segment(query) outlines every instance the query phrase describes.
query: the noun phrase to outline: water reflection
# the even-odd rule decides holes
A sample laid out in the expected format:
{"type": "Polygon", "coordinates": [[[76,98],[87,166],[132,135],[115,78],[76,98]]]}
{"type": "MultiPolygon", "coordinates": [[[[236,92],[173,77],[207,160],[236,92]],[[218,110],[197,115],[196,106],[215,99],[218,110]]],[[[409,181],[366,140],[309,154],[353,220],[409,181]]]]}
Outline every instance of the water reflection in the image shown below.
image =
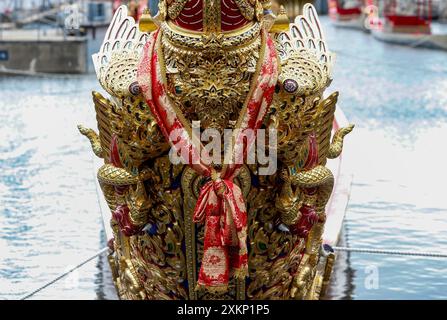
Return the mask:
{"type": "MultiPolygon", "coordinates": [[[[84,258],[98,250],[101,245],[100,241],[101,221],[99,217],[92,164],[88,145],[80,138],[76,128],[76,123],[85,123],[94,127],[94,114],[89,97],[90,90],[98,87],[94,78],[92,75],[64,78],[57,77],[48,79],[37,78],[5,77],[0,78],[0,116],[2,120],[0,131],[0,201],[0,251],[0,298],[16,298],[64,271],[84,258]]],[[[95,298],[93,275],[96,271],[95,265],[91,262],[73,276],[78,278],[79,287],[73,288],[73,278],[65,280],[37,295],[36,298],[95,298]]]]}
{"type": "MultiPolygon", "coordinates": [[[[410,250],[447,251],[447,202],[443,184],[447,177],[445,167],[447,152],[442,148],[447,131],[447,56],[445,52],[389,45],[376,41],[367,35],[352,30],[334,29],[325,22],[330,45],[338,54],[334,83],[331,89],[341,91],[340,104],[350,120],[357,125],[346,146],[352,150],[348,161],[354,175],[352,192],[345,223],[347,237],[351,246],[410,250]]],[[[350,293],[346,298],[361,299],[408,299],[447,298],[446,262],[442,260],[368,255],[353,253],[349,258],[349,265],[342,266],[348,279],[344,291],[350,293]],[[371,268],[376,268],[378,272],[378,288],[366,288],[371,268]]]]}

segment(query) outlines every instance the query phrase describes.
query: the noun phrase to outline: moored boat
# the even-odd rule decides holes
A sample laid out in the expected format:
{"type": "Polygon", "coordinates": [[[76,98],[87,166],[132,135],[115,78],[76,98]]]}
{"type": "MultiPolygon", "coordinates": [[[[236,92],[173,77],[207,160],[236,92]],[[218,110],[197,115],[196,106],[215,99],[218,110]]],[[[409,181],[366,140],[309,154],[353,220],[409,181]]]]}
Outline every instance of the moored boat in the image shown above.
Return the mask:
{"type": "Polygon", "coordinates": [[[357,29],[365,30],[365,21],[364,4],[362,0],[352,0],[348,1],[340,0],[328,0],[329,11],[329,15],[333,24],[337,27],[341,27],[357,29]]]}
{"type": "Polygon", "coordinates": [[[384,0],[379,3],[379,17],[380,25],[377,25],[372,28],[372,34],[377,39],[385,42],[414,47],[422,47],[447,50],[447,33],[439,33],[432,29],[432,0],[422,0],[418,1],[414,0],[407,1],[393,0],[384,0]]]}

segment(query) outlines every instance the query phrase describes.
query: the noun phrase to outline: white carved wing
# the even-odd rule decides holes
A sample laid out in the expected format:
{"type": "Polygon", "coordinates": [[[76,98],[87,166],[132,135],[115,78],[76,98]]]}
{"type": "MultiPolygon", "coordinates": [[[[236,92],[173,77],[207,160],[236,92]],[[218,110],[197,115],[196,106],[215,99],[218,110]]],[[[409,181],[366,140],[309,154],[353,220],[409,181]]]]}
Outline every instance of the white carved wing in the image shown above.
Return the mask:
{"type": "Polygon", "coordinates": [[[309,4],[306,4],[303,9],[303,14],[296,17],[294,22],[290,26],[290,31],[281,33],[276,36],[276,41],[278,50],[281,60],[287,60],[292,54],[304,51],[310,52],[314,54],[321,65],[330,77],[334,58],[336,56],[328,50],[322,28],[316,11],[313,5],[309,4]]]}
{"type": "Polygon", "coordinates": [[[126,6],[122,5],[117,10],[114,15],[107,31],[99,52],[92,56],[97,76],[100,80],[102,72],[106,69],[110,62],[112,53],[130,51],[138,51],[142,49],[147,41],[149,34],[140,32],[138,25],[132,17],[128,15],[128,10],[126,6]]]}

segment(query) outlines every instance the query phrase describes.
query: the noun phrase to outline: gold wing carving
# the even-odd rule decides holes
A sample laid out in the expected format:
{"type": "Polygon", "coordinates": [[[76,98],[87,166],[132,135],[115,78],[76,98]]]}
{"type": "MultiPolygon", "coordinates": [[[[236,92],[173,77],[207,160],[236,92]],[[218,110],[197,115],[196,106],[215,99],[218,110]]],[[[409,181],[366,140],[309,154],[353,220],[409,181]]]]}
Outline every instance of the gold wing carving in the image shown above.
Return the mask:
{"type": "Polygon", "coordinates": [[[318,146],[318,164],[325,165],[327,158],[336,157],[340,154],[344,136],[351,131],[352,127],[341,129],[334,136],[333,144],[331,140],[335,110],[338,97],[338,91],[323,99],[323,93],[331,81],[333,55],[328,49],[316,11],[312,5],[306,4],[303,10],[303,15],[298,16],[290,26],[290,30],[276,35],[276,43],[281,61],[281,72],[279,76],[279,91],[275,98],[275,110],[273,118],[275,124],[279,130],[278,147],[279,156],[288,166],[298,161],[298,168],[302,167],[307,158],[309,145],[308,137],[314,133],[318,146]]]}
{"type": "Polygon", "coordinates": [[[312,54],[325,72],[331,77],[332,67],[334,59],[334,54],[330,52],[327,46],[322,27],[319,21],[318,15],[314,7],[310,4],[306,4],[303,9],[303,14],[296,17],[293,24],[291,22],[289,31],[280,33],[275,35],[276,44],[280,59],[286,61],[293,56],[304,52],[312,54]]]}
{"type": "Polygon", "coordinates": [[[325,99],[320,101],[318,105],[318,116],[315,127],[315,131],[316,138],[318,145],[318,157],[320,165],[325,165],[326,163],[328,152],[330,147],[331,137],[333,127],[334,115],[338,98],[338,92],[335,92],[325,99]]]}
{"type": "Polygon", "coordinates": [[[343,147],[343,143],[344,137],[352,131],[355,125],[351,124],[346,127],[340,128],[333,134],[334,115],[336,108],[336,104],[338,100],[338,92],[335,92],[328,97],[320,102],[318,108],[318,119],[315,132],[318,145],[319,165],[325,165],[327,160],[336,158],[341,154],[343,147]]]}
{"type": "Polygon", "coordinates": [[[107,68],[111,61],[113,54],[119,52],[141,51],[147,41],[149,36],[147,33],[143,33],[139,31],[138,25],[132,17],[128,15],[127,5],[121,5],[116,11],[109,26],[102,44],[98,53],[94,54],[92,57],[98,79],[101,80],[102,74],[107,71],[107,68]]]}
{"type": "MultiPolygon", "coordinates": [[[[295,97],[284,101],[284,96],[278,95],[276,103],[280,105],[272,118],[274,124],[278,130],[278,151],[280,159],[284,162],[291,165],[298,161],[302,163],[297,167],[302,167],[307,157],[309,144],[308,139],[311,134],[314,134],[318,147],[318,164],[325,165],[327,157],[332,158],[335,150],[331,148],[331,138],[335,111],[338,98],[338,91],[324,99],[317,95],[313,95],[308,97],[295,97]]],[[[333,136],[338,138],[338,135],[333,136]]]]}
{"type": "Polygon", "coordinates": [[[98,135],[93,129],[87,128],[81,125],[78,125],[78,128],[81,133],[88,138],[91,144],[93,150],[96,156],[104,159],[105,163],[110,163],[110,146],[112,138],[111,123],[110,117],[109,117],[111,109],[111,102],[107,99],[103,97],[100,93],[93,91],[92,94],[95,107],[97,121],[97,125],[99,133],[98,135]]]}
{"type": "Polygon", "coordinates": [[[95,106],[99,135],[92,130],[80,126],[79,130],[89,139],[96,155],[104,159],[106,163],[110,163],[110,147],[112,136],[116,135],[121,160],[123,167],[131,172],[135,173],[141,170],[140,166],[146,161],[163,153],[168,149],[168,145],[165,141],[148,106],[145,102],[140,92],[136,77],[137,69],[142,49],[148,38],[148,34],[139,31],[138,25],[133,18],[127,15],[127,6],[122,6],[115,12],[99,52],[93,55],[93,59],[98,79],[103,88],[110,96],[110,100],[106,98],[97,92],[93,92],[93,101],[95,106]]]}
{"type": "MultiPolygon", "coordinates": [[[[104,89],[113,97],[117,97],[121,98],[126,95],[131,95],[129,91],[130,84],[117,81],[115,75],[121,72],[131,76],[135,74],[135,65],[133,64],[125,70],[120,70],[114,67],[113,61],[120,63],[124,58],[132,57],[133,59],[142,49],[148,38],[148,34],[140,32],[134,19],[127,14],[127,7],[124,5],[117,9],[113,17],[102,44],[98,53],[92,56],[97,77],[104,89]]],[[[106,163],[110,163],[110,145],[113,134],[119,126],[119,118],[112,102],[97,92],[93,92],[93,100],[95,107],[99,135],[92,130],[78,125],[79,131],[89,139],[95,154],[99,157],[104,159],[106,163]],[[113,121],[116,117],[118,121],[113,121]]]]}
{"type": "Polygon", "coordinates": [[[112,137],[111,125],[111,121],[109,115],[111,109],[111,105],[109,100],[104,97],[98,92],[93,91],[92,94],[96,112],[97,126],[98,126],[100,143],[103,150],[104,159],[106,163],[110,163],[110,148],[112,137]]]}

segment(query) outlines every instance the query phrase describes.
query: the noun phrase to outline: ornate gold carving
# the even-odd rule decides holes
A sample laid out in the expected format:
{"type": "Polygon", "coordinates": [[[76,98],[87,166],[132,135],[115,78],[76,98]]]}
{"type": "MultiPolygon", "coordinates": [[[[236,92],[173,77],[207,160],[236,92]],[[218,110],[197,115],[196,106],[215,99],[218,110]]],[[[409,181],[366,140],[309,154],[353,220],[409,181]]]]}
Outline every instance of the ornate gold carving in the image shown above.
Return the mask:
{"type": "Polygon", "coordinates": [[[352,131],[354,127],[354,125],[350,125],[350,126],[343,128],[339,129],[334,135],[330,146],[327,154],[327,158],[332,159],[339,157],[343,149],[343,145],[344,137],[352,131]]]}
{"type": "Polygon", "coordinates": [[[167,39],[163,38],[164,50],[164,55],[171,98],[189,119],[201,121],[202,128],[211,128],[222,130],[235,124],[250,88],[251,79],[256,70],[256,62],[259,55],[260,39],[242,48],[226,51],[216,50],[212,47],[204,50],[198,56],[195,51],[177,48],[167,39]]]}
{"type": "Polygon", "coordinates": [[[294,276],[293,277],[291,289],[290,296],[295,299],[303,299],[307,295],[311,285],[312,285],[313,273],[313,266],[311,262],[308,254],[304,254],[299,264],[299,266],[294,276]]]}
{"type": "Polygon", "coordinates": [[[180,48],[183,48],[197,50],[204,50],[210,47],[210,42],[219,40],[218,45],[218,50],[233,50],[241,46],[245,46],[256,39],[260,36],[261,24],[257,23],[250,24],[243,28],[234,32],[217,34],[213,33],[209,34],[202,34],[186,33],[171,23],[169,22],[163,22],[161,26],[163,33],[172,44],[180,48]]]}
{"type": "Polygon", "coordinates": [[[110,210],[112,211],[115,210],[115,209],[117,205],[117,198],[115,194],[115,189],[113,186],[105,184],[101,184],[100,182],[100,187],[106,201],[110,210]]]}
{"type": "Polygon", "coordinates": [[[107,68],[102,74],[100,81],[101,84],[106,91],[113,96],[122,97],[131,96],[132,94],[129,89],[132,83],[136,82],[136,75],[139,58],[139,53],[135,50],[130,51],[122,51],[113,53],[110,59],[110,62],[107,68]]]}
{"type": "MultiPolygon", "coordinates": [[[[185,235],[184,215],[182,195],[180,189],[154,193],[150,193],[153,203],[150,212],[148,222],[145,229],[145,233],[130,238],[130,242],[132,261],[135,261],[137,272],[142,282],[148,297],[152,299],[184,299],[188,298],[188,289],[185,284],[187,277],[187,268],[185,254],[182,247],[185,235]]],[[[167,168],[159,165],[157,169],[173,171],[171,165],[167,168]]]]}
{"type": "MultiPolygon", "coordinates": [[[[265,120],[265,125],[278,129],[278,173],[268,176],[258,176],[258,165],[243,166],[235,180],[243,192],[248,210],[248,246],[249,276],[247,280],[231,280],[226,294],[196,291],[197,274],[203,255],[203,225],[195,225],[191,219],[201,186],[207,181],[188,166],[170,164],[168,155],[169,145],[162,135],[150,110],[134,85],[140,52],[122,50],[110,55],[110,61],[101,65],[101,84],[111,96],[110,100],[97,93],[93,94],[98,123],[99,134],[81,126],[80,130],[89,140],[95,154],[106,162],[97,173],[101,188],[111,210],[127,205],[130,223],[140,228],[129,237],[121,231],[119,221],[110,220],[114,236],[114,253],[108,256],[119,297],[126,299],[318,299],[328,285],[335,255],[320,253],[325,220],[325,207],[332,191],[334,179],[330,170],[325,167],[326,159],[338,156],[343,148],[343,139],[353,128],[342,128],[331,138],[337,92],[324,99],[321,95],[330,82],[330,54],[327,50],[312,10],[306,7],[308,18],[298,18],[308,27],[306,32],[293,23],[291,33],[277,35],[277,44],[281,59],[281,72],[274,101],[265,120]],[[305,236],[289,230],[301,220],[303,205],[313,209],[318,219],[305,236]],[[306,165],[312,149],[315,142],[317,152],[312,166],[306,165]],[[112,141],[116,141],[114,159],[114,167],[110,158],[112,141]]],[[[162,21],[168,14],[169,20],[162,23],[160,37],[160,60],[164,61],[169,95],[188,120],[201,120],[204,128],[224,129],[233,127],[247,95],[259,57],[262,8],[269,8],[268,0],[235,0],[245,17],[258,20],[235,32],[220,33],[220,1],[205,0],[205,33],[190,33],[174,25],[169,19],[176,19],[187,0],[167,0],[160,2],[162,21]]]]}
{"type": "Polygon", "coordinates": [[[203,0],[204,4],[203,28],[205,33],[217,33],[221,32],[221,0],[203,0]]]}
{"type": "Polygon", "coordinates": [[[299,219],[301,215],[299,211],[303,203],[299,198],[299,189],[295,188],[289,180],[285,178],[280,194],[277,198],[275,204],[276,207],[281,214],[281,220],[284,224],[288,225],[292,225],[296,223],[299,219]]]}
{"type": "Polygon", "coordinates": [[[121,257],[119,264],[119,276],[117,279],[118,294],[122,299],[131,300],[142,300],[146,298],[146,294],[141,285],[132,262],[128,259],[121,257]]]}
{"type": "Polygon", "coordinates": [[[159,26],[160,26],[163,21],[165,21],[168,15],[167,8],[167,1],[172,1],[170,0],[160,0],[158,6],[158,11],[157,15],[153,17],[154,22],[159,26]]]}
{"type": "Polygon", "coordinates": [[[253,5],[253,1],[249,2],[248,0],[235,0],[235,2],[239,8],[239,9],[244,17],[246,19],[250,21],[254,19],[255,15],[255,9],[253,5]]]}
{"type": "Polygon", "coordinates": [[[140,178],[131,174],[127,171],[125,169],[119,168],[109,164],[105,164],[98,171],[98,178],[100,182],[106,184],[116,186],[126,186],[138,183],[140,178]]]}
{"type": "Polygon", "coordinates": [[[331,252],[326,259],[326,265],[324,266],[323,281],[322,280],[321,295],[323,296],[325,295],[330,283],[330,279],[335,261],[335,254],[331,252]]]}
{"type": "Polygon", "coordinates": [[[162,2],[167,1],[167,13],[170,19],[175,20],[181,12],[188,1],[189,0],[165,0],[162,2]]]}
{"type": "Polygon", "coordinates": [[[153,206],[153,202],[151,198],[149,198],[144,185],[142,181],[139,181],[136,186],[131,186],[128,191],[126,201],[130,211],[130,217],[131,221],[134,225],[141,226],[145,225],[148,221],[149,213],[153,206]]]}

